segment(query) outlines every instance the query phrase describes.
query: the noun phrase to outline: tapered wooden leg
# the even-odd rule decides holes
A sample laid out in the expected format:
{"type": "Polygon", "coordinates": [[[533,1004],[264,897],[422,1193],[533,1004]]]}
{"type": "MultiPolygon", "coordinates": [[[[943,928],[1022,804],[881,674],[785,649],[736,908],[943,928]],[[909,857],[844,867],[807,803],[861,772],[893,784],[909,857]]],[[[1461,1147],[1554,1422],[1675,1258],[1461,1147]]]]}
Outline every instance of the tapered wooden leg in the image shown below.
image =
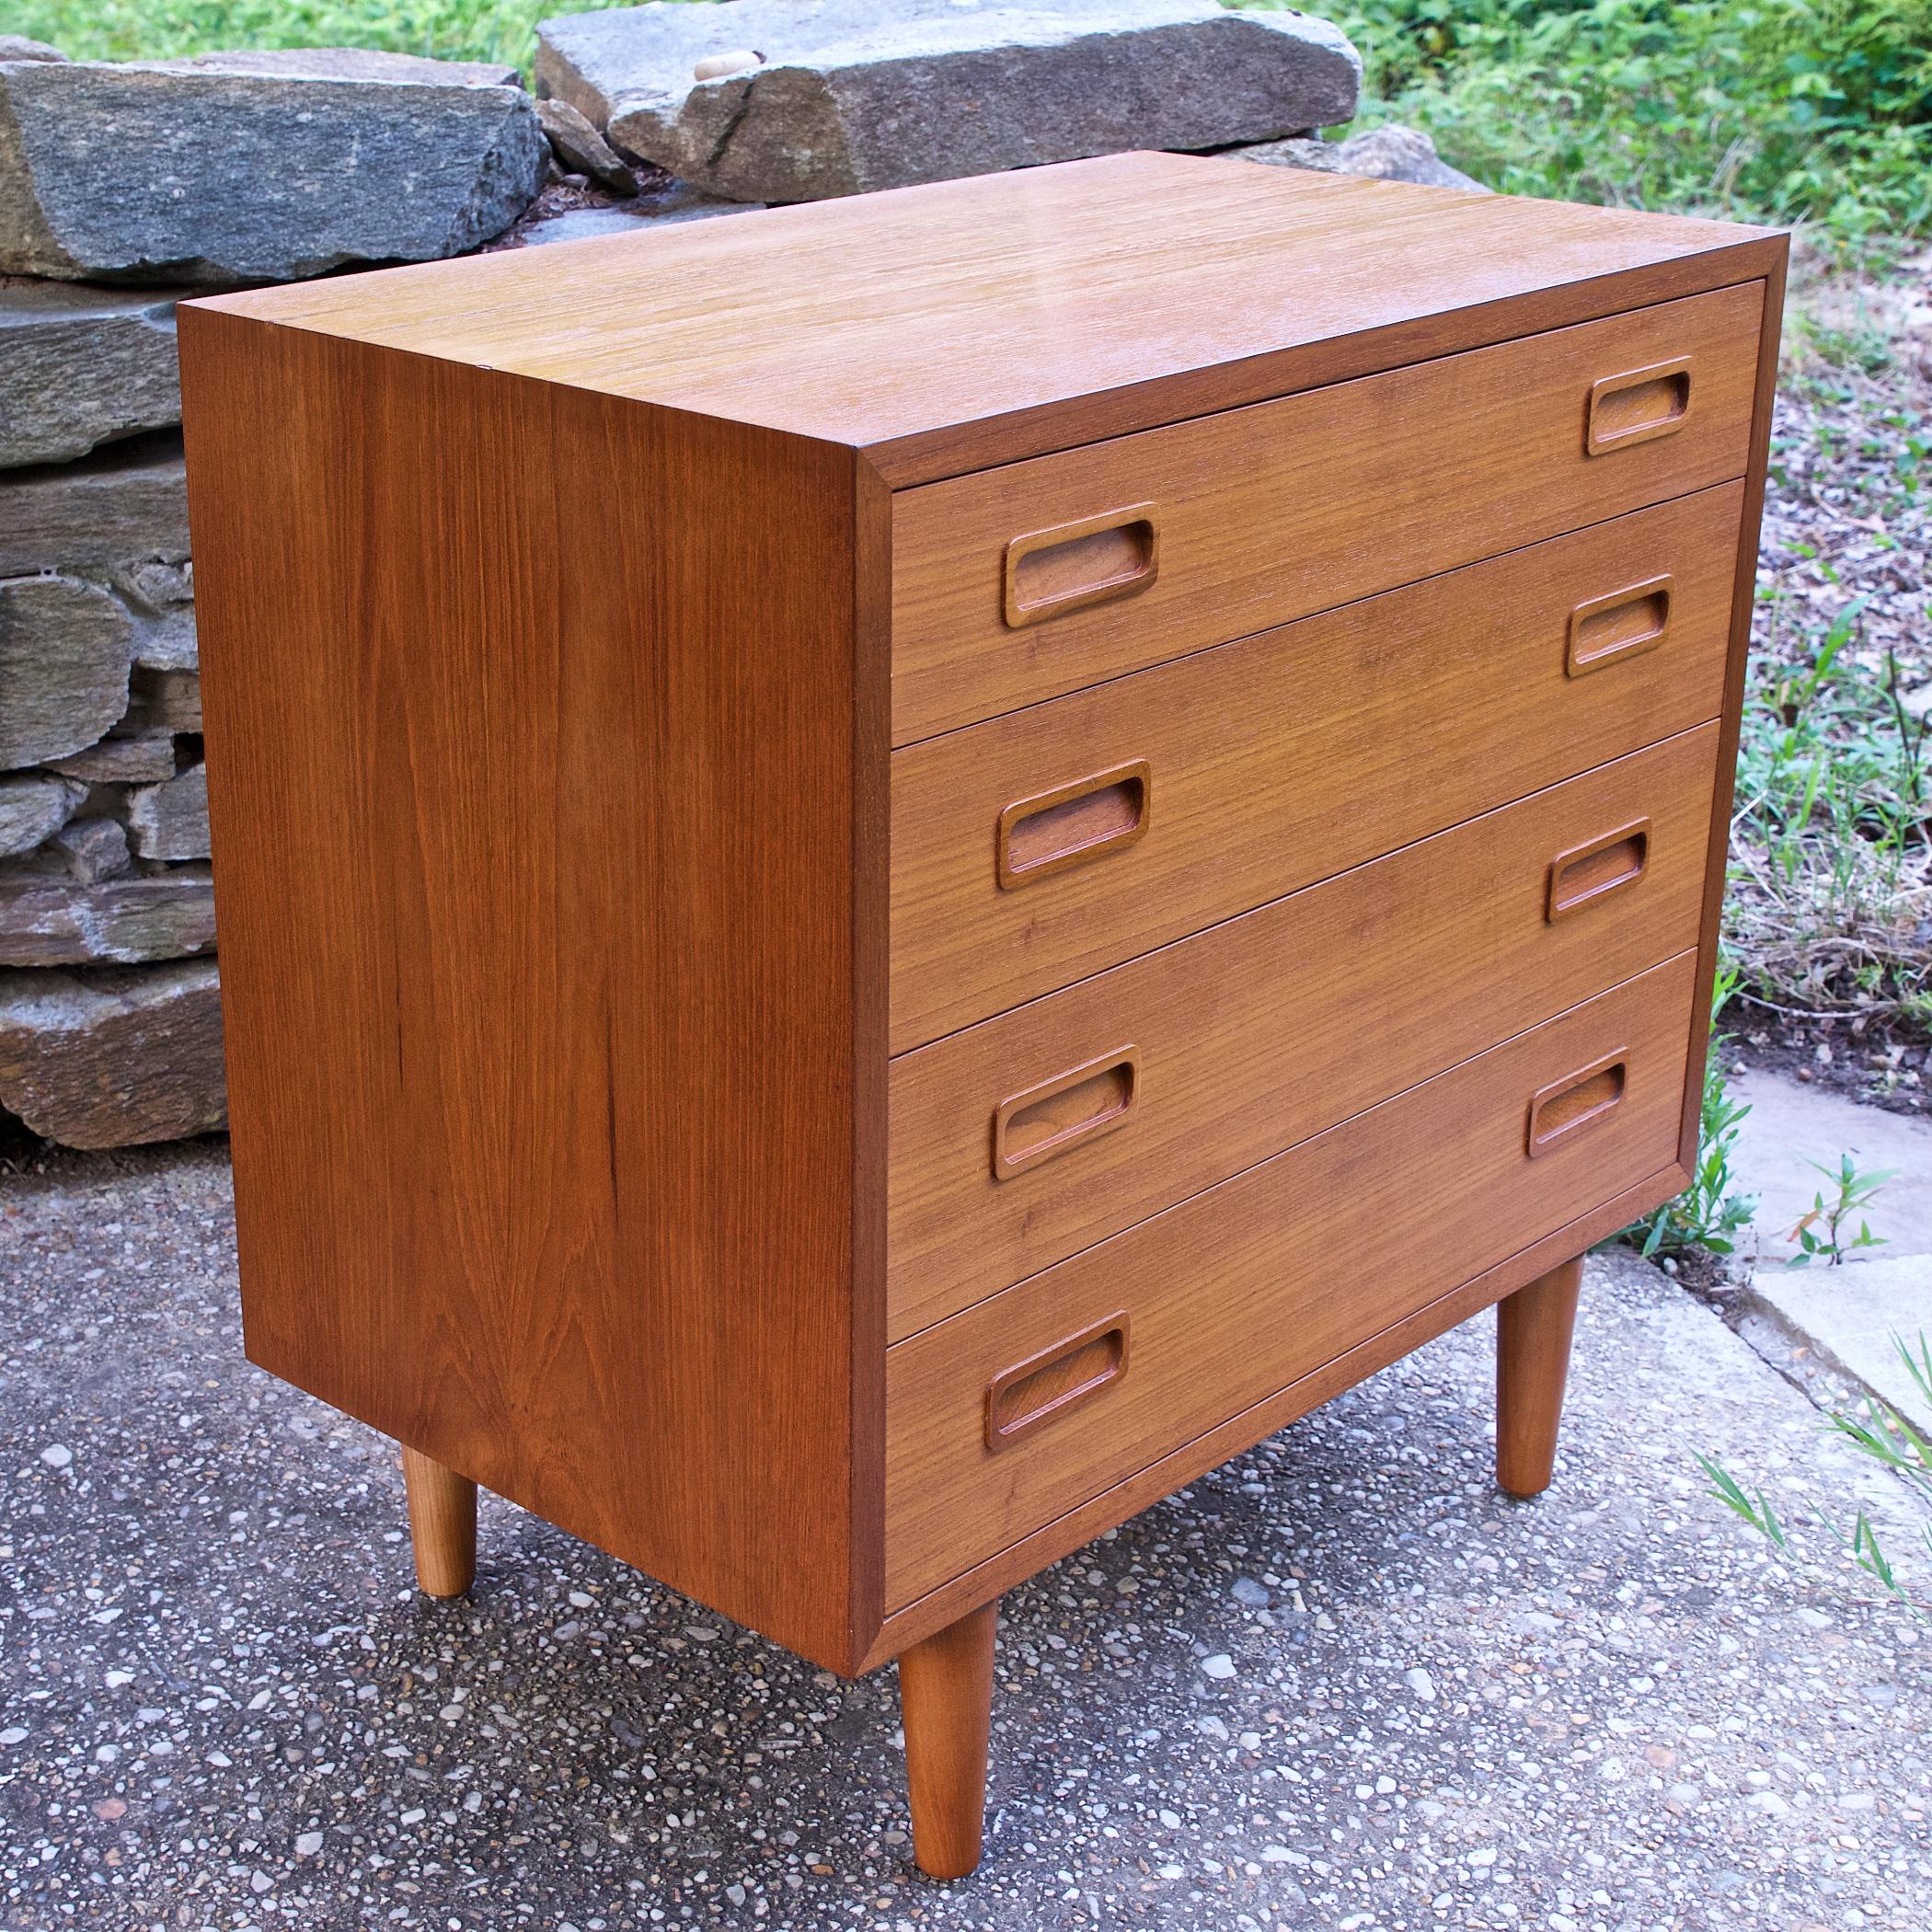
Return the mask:
{"type": "Polygon", "coordinates": [[[981,1858],[997,1613],[995,1600],[908,1650],[898,1659],[915,1860],[922,1870],[935,1878],[951,1880],[971,1874],[981,1858]]]}
{"type": "Polygon", "coordinates": [[[1542,1493],[1551,1481],[1583,1263],[1580,1258],[1560,1265],[1498,1304],[1497,1397],[1497,1467],[1499,1483],[1507,1492],[1524,1499],[1542,1493]]]}
{"type": "Polygon", "coordinates": [[[420,1588],[428,1595],[443,1598],[464,1595],[474,1581],[476,1562],[477,1485],[425,1455],[404,1445],[402,1455],[415,1563],[420,1588]]]}

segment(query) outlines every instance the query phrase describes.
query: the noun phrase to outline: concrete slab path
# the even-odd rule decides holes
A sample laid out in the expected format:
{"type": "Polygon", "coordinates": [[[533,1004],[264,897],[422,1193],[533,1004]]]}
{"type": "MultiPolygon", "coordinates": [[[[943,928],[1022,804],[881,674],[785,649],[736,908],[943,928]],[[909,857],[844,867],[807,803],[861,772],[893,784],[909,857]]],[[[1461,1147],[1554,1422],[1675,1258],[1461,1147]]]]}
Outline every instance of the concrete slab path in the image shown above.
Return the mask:
{"type": "Polygon", "coordinates": [[[1759,1258],[1777,1263],[1797,1250],[1785,1237],[1827,1183],[1812,1163],[1834,1167],[1842,1153],[1850,1152],[1862,1170],[1895,1170],[1867,1213],[1873,1232],[1888,1244],[1872,1254],[1932,1254],[1932,1120],[1898,1115],[1777,1074],[1753,1071],[1731,1076],[1730,1091],[1752,1108],[1740,1128],[1735,1157],[1741,1189],[1761,1197],[1754,1223],[1759,1258]]]}
{"type": "Polygon", "coordinates": [[[1525,1506],[1491,1484],[1490,1324],[1478,1320],[1016,1592],[1001,1631],[988,1858],[975,1879],[941,1889],[910,1869],[891,1673],[842,1685],[501,1502],[486,1502],[474,1599],[433,1606],[410,1589],[399,1476],[388,1443],[251,1369],[240,1354],[225,1161],[208,1147],[60,1162],[45,1178],[0,1180],[0,1927],[541,1927],[555,1932],[675,1926],[1410,1932],[1437,1927],[1614,1932],[1925,1926],[1932,1915],[1932,1632],[1874,1596],[1835,1561],[1797,1570],[1707,1499],[1691,1451],[1711,1449],[1801,1522],[1811,1501],[1866,1501],[1903,1540],[1899,1491],[1822,1432],[1815,1410],[1711,1313],[1627,1253],[1592,1262],[1565,1443],[1553,1491],[1525,1506]]]}

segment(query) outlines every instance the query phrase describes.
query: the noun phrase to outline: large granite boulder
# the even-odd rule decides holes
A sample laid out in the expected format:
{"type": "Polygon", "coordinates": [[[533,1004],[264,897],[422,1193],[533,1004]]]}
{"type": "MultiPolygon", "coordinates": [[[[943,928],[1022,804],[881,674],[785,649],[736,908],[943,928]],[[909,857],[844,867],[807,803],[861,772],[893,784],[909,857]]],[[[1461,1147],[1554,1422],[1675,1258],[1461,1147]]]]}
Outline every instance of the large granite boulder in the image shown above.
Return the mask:
{"type": "Polygon", "coordinates": [[[875,0],[733,0],[702,6],[661,0],[656,5],[556,17],[539,24],[538,90],[576,107],[617,149],[665,167],[703,190],[749,201],[806,201],[1139,148],[1197,150],[1272,139],[1351,119],[1359,91],[1361,60],[1338,28],[1298,13],[1230,11],[1209,0],[911,0],[882,9],[875,0]]]}
{"type": "Polygon", "coordinates": [[[0,468],[75,459],[106,442],[179,423],[180,404],[173,298],[150,293],[83,287],[73,283],[0,280],[0,468]]]}
{"type": "Polygon", "coordinates": [[[226,1124],[217,963],[205,957],[156,966],[99,968],[85,972],[36,970],[0,972],[0,1103],[35,1131],[71,1147],[99,1148],[178,1138],[217,1129],[226,1124]]]}
{"type": "Polygon", "coordinates": [[[0,272],[58,278],[207,283],[296,279],[353,262],[430,259],[469,250],[510,225],[537,190],[550,154],[533,103],[508,69],[346,49],[282,53],[219,53],[178,61],[124,64],[37,61],[0,62],[0,272]]]}

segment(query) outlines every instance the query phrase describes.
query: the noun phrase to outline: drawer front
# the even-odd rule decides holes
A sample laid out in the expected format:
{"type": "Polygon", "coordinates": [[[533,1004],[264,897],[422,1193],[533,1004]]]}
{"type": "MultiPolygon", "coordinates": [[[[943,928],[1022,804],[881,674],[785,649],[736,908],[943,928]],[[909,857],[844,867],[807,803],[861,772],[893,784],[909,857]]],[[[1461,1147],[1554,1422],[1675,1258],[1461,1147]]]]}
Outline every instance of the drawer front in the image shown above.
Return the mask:
{"type": "Polygon", "coordinates": [[[1754,282],[898,493],[893,500],[893,742],[914,741],[1744,474],[1747,465],[1763,284],[1754,282]]]}
{"type": "Polygon", "coordinates": [[[889,1334],[896,1341],[1696,944],[1702,905],[1719,728],[1710,723],[895,1060],[891,1070],[888,1270],[889,1334]]]}
{"type": "Polygon", "coordinates": [[[893,753],[892,766],[891,1040],[898,1053],[1719,713],[1743,489],[1733,483],[893,753]]]}
{"type": "Polygon", "coordinates": [[[886,1600],[899,1608],[1606,1201],[1668,1168],[1675,1159],[1696,974],[1687,953],[887,1351],[886,1600]]]}

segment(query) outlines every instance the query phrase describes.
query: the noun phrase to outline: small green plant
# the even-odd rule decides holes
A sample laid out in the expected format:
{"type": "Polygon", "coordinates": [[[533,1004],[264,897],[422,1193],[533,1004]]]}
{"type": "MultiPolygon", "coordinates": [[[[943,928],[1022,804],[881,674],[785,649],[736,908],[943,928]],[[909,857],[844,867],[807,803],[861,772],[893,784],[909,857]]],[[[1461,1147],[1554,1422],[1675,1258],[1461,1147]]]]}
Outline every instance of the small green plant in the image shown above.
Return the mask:
{"type": "Polygon", "coordinates": [[[1740,1124],[1751,1109],[1729,1095],[1722,1061],[1731,1036],[1715,1031],[1715,1018],[1737,987],[1737,968],[1721,961],[1713,990],[1713,1023],[1701,1105],[1698,1155],[1691,1186],[1648,1218],[1625,1229],[1619,1238],[1636,1247],[1646,1259],[1673,1258],[1698,1248],[1721,1256],[1732,1253],[1738,1233],[1751,1223],[1756,1198],[1736,1190],[1732,1156],[1740,1124]]]}
{"type": "Polygon", "coordinates": [[[1802,1215],[1786,1238],[1799,1244],[1800,1251],[1786,1261],[1788,1267],[1803,1267],[1823,1256],[1829,1267],[1842,1264],[1848,1252],[1886,1244],[1883,1238],[1874,1235],[1861,1214],[1856,1235],[1847,1238],[1845,1230],[1852,1215],[1866,1207],[1894,1174],[1894,1170],[1860,1171],[1849,1153],[1843,1153],[1835,1168],[1818,1163],[1809,1163],[1833,1185],[1829,1200],[1825,1191],[1816,1193],[1812,1207],[1802,1215]]]}
{"type": "MultiPolygon", "coordinates": [[[[1834,1411],[1828,1425],[1867,1458],[1903,1479],[1911,1501],[1926,1518],[1921,1527],[1928,1557],[1932,1557],[1932,1440],[1894,1406],[1877,1397],[1867,1397],[1861,1416],[1834,1411]]],[[[1903,1582],[1865,1508],[1855,1507],[1848,1527],[1842,1517],[1820,1507],[1813,1510],[1819,1523],[1850,1556],[1854,1565],[1919,1617],[1932,1622],[1932,1601],[1915,1594],[1903,1582]]],[[[1695,1458],[1710,1485],[1708,1494],[1771,1543],[1780,1555],[1795,1562],[1805,1561],[1801,1547],[1763,1489],[1747,1489],[1711,1455],[1697,1452],[1695,1458]]],[[[1915,1347],[1896,1333],[1892,1340],[1927,1413],[1932,1413],[1932,1344],[1921,1329],[1915,1347]]]]}

